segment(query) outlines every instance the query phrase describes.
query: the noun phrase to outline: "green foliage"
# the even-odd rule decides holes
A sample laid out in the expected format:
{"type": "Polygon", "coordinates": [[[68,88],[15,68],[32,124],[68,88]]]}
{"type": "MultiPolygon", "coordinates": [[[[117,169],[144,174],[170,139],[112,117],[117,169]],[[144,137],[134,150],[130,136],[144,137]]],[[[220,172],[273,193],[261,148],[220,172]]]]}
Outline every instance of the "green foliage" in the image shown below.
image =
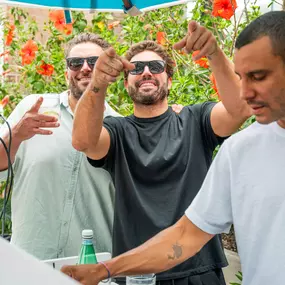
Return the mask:
{"type": "MultiPolygon", "coordinates": [[[[169,96],[169,104],[176,103],[187,105],[212,100],[216,102],[217,98],[209,77],[211,70],[201,67],[192,61],[192,57],[172,48],[173,44],[181,40],[187,32],[188,22],[185,5],[181,5],[149,12],[136,17],[125,16],[120,22],[118,27],[111,27],[115,20],[111,13],[94,13],[92,21],[88,22],[83,12],[72,11],[73,29],[71,34],[65,34],[57,29],[52,21],[47,19],[41,31],[36,21],[30,16],[26,10],[19,8],[11,8],[8,18],[0,18],[0,22],[3,26],[5,38],[9,34],[11,22],[15,27],[12,44],[4,48],[9,52],[9,59],[3,66],[5,75],[0,86],[0,100],[8,94],[11,100],[4,110],[7,117],[23,97],[32,93],[59,93],[67,89],[67,83],[65,79],[64,45],[77,34],[86,31],[97,33],[111,44],[116,50],[119,55],[123,55],[131,45],[143,40],[157,40],[157,32],[164,32],[165,36],[163,44],[174,59],[176,66],[175,73],[172,80],[172,86],[169,96]],[[23,65],[20,53],[23,46],[28,40],[34,40],[38,47],[35,58],[30,64],[23,65]],[[39,74],[38,68],[43,62],[52,65],[54,69],[52,76],[39,74]],[[17,74],[17,80],[11,80],[11,74],[17,74]],[[39,42],[39,38],[46,39],[39,42]]],[[[232,58],[235,38],[240,30],[250,21],[260,15],[260,9],[254,1],[245,8],[246,22],[243,22],[234,15],[233,20],[229,21],[219,17],[212,17],[211,12],[212,7],[206,5],[211,1],[197,0],[191,18],[197,21],[212,31],[226,54],[232,58]]],[[[133,110],[132,103],[124,87],[124,79],[122,75],[114,84],[110,85],[107,99],[112,107],[124,115],[130,114],[133,110]]],[[[250,119],[247,124],[251,123],[250,119]]]]}
{"type": "Polygon", "coordinates": [[[230,285],[241,285],[242,283],[242,278],[243,280],[242,273],[243,272],[238,271],[237,275],[236,273],[235,275],[240,282],[230,282],[230,285]]]}
{"type": "MultiPolygon", "coordinates": [[[[173,85],[169,97],[170,104],[177,103],[185,105],[210,100],[216,100],[215,92],[209,79],[210,70],[201,67],[193,62],[190,55],[186,55],[180,52],[173,50],[172,45],[183,38],[187,31],[188,20],[186,16],[186,5],[181,5],[152,11],[136,17],[125,16],[117,28],[110,28],[110,24],[115,20],[111,13],[94,13],[93,18],[89,23],[86,19],[84,13],[72,11],[73,25],[73,30],[70,35],[66,35],[58,30],[48,18],[42,30],[38,29],[38,24],[25,10],[18,8],[12,8],[9,19],[5,18],[0,19],[5,29],[5,36],[9,31],[9,23],[14,23],[15,29],[12,43],[7,49],[10,53],[10,61],[4,65],[4,70],[18,75],[18,82],[10,82],[9,75],[5,77],[4,83],[0,88],[0,99],[6,95],[10,95],[10,104],[6,111],[7,116],[23,96],[33,93],[61,92],[67,88],[64,73],[65,69],[64,54],[64,46],[66,42],[76,35],[84,31],[89,31],[99,34],[113,45],[119,55],[123,55],[130,45],[146,39],[157,40],[157,32],[165,32],[165,47],[174,58],[176,65],[176,70],[173,80],[173,85]],[[35,40],[38,47],[35,58],[31,64],[22,65],[20,53],[22,46],[30,39],[35,40]],[[37,69],[43,61],[54,66],[52,77],[38,74],[37,69]],[[45,42],[36,41],[43,35],[48,36],[45,42]]],[[[243,28],[245,24],[236,20],[231,21],[211,16],[211,7],[206,5],[207,1],[198,0],[192,12],[192,18],[210,29],[216,36],[220,44],[227,55],[232,56],[234,40],[238,31],[243,28]]],[[[113,107],[120,111],[124,115],[130,114],[133,108],[124,86],[122,76],[118,81],[110,86],[108,99],[113,107]]],[[[260,14],[259,7],[254,4],[249,4],[246,10],[247,20],[251,20],[260,14]]]]}

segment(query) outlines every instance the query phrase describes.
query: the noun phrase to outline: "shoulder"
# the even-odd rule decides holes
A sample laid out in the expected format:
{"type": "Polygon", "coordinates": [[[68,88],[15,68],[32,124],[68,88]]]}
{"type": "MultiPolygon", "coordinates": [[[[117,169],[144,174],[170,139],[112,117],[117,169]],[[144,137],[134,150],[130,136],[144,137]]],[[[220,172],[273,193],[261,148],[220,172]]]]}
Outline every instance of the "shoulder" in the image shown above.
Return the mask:
{"type": "Polygon", "coordinates": [[[226,144],[228,145],[229,149],[235,149],[235,150],[239,149],[243,149],[246,147],[248,148],[252,146],[256,145],[257,141],[260,141],[261,138],[267,137],[268,133],[271,129],[271,125],[263,125],[256,122],[241,131],[240,131],[228,138],[225,143],[226,144]]]}
{"type": "Polygon", "coordinates": [[[200,116],[200,115],[211,111],[213,107],[218,103],[215,102],[208,101],[206,102],[195,104],[189,105],[185,107],[184,108],[193,114],[193,115],[200,116]]]}
{"type": "Polygon", "coordinates": [[[110,116],[119,117],[123,117],[117,112],[105,101],[105,106],[104,117],[110,116]]]}

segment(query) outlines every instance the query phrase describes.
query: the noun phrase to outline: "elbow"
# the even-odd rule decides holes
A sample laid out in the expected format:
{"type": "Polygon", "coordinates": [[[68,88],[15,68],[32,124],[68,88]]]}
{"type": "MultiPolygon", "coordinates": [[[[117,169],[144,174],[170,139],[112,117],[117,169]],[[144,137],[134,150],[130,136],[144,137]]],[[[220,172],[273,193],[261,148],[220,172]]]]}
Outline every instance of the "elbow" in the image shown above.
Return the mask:
{"type": "Polygon", "coordinates": [[[84,152],[86,151],[88,147],[87,143],[86,143],[79,139],[79,140],[75,137],[73,135],[72,140],[72,144],[73,148],[77,150],[77,151],[84,152]]]}

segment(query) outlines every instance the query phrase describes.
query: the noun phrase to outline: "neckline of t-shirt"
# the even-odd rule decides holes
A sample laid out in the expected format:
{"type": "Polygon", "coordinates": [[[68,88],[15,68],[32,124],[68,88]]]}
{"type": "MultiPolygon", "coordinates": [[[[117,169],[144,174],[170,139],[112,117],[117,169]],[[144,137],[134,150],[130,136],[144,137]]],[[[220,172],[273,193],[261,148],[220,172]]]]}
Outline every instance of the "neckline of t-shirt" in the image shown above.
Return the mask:
{"type": "Polygon", "coordinates": [[[134,121],[143,122],[152,122],[160,120],[168,116],[172,113],[171,108],[172,107],[168,107],[168,109],[162,114],[158,116],[149,118],[140,118],[135,116],[134,114],[130,116],[134,121]]]}
{"type": "Polygon", "coordinates": [[[272,125],[273,123],[273,128],[275,132],[284,137],[285,137],[285,129],[280,126],[277,122],[273,122],[272,125]]]}

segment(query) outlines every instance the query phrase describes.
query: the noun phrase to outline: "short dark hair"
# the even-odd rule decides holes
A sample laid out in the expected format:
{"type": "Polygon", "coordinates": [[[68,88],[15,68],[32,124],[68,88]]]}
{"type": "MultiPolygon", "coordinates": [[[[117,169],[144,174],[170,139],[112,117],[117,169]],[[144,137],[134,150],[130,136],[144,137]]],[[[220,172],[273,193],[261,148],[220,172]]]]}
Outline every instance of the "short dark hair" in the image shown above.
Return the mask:
{"type": "Polygon", "coordinates": [[[111,46],[110,45],[110,44],[98,35],[93,33],[81,33],[68,42],[65,49],[65,58],[67,58],[72,48],[77,45],[83,43],[91,43],[95,44],[99,46],[104,50],[111,46]]]}
{"type": "MultiPolygon", "coordinates": [[[[166,72],[169,78],[172,78],[174,71],[174,62],[170,55],[167,52],[163,47],[155,42],[150,40],[146,40],[131,46],[127,52],[126,53],[125,57],[129,62],[135,55],[147,50],[147,51],[151,51],[156,53],[157,54],[165,61],[166,65],[166,72]]],[[[125,71],[125,78],[127,78],[127,74],[125,71]]]]}
{"type": "Polygon", "coordinates": [[[264,14],[257,18],[246,27],[240,34],[237,38],[235,45],[235,48],[238,49],[257,40],[262,37],[268,36],[271,42],[274,54],[281,57],[285,64],[285,11],[273,11],[264,14]]]}

